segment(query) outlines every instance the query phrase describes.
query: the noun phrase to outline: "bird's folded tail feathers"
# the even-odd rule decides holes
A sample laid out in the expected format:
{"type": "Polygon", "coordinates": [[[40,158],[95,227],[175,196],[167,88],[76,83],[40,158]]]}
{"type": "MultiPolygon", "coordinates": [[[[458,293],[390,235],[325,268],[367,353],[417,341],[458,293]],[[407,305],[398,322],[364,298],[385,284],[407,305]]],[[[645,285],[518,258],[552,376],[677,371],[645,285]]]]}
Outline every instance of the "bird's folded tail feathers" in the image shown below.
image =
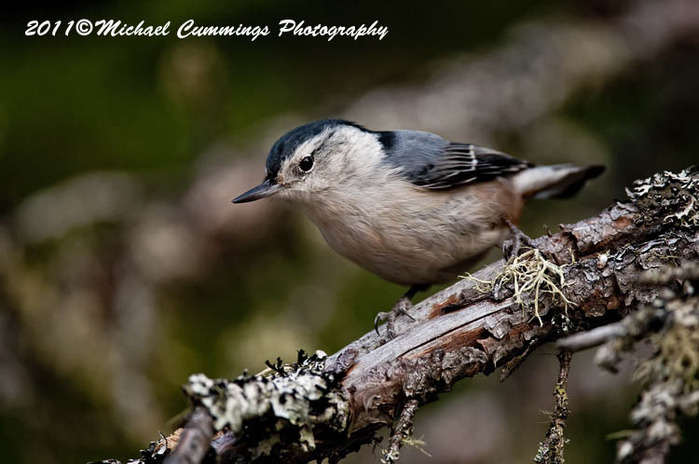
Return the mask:
{"type": "Polygon", "coordinates": [[[584,185],[587,180],[597,177],[604,172],[605,167],[600,165],[584,166],[576,166],[572,164],[561,164],[549,166],[539,166],[528,169],[517,174],[512,179],[513,185],[520,194],[525,197],[541,199],[558,198],[568,198],[576,194],[584,185]]]}

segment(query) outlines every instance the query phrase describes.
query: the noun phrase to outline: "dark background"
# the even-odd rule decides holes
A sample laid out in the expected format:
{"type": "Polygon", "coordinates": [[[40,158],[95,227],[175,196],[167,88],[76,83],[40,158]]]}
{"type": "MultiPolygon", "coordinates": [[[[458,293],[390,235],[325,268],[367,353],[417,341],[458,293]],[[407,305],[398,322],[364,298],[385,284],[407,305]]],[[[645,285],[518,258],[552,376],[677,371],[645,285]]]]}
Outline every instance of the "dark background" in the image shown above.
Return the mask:
{"type": "MultiPolygon", "coordinates": [[[[631,181],[662,169],[677,170],[696,162],[699,145],[699,16],[690,2],[584,1],[396,2],[208,1],[199,2],[39,3],[20,5],[0,19],[0,368],[0,441],[4,461],[20,463],[82,462],[110,457],[126,460],[161,432],[167,433],[186,404],[178,388],[192,372],[224,377],[262,370],[265,359],[294,358],[297,348],[333,352],[372,328],[373,314],[390,306],[404,289],[383,282],[332,253],[314,228],[297,212],[275,202],[234,206],[228,201],[261,179],[265,154],[275,139],[297,124],[328,116],[350,117],[375,129],[411,128],[435,131],[454,140],[484,144],[535,162],[605,163],[610,170],[570,202],[539,202],[530,206],[522,227],[533,236],[587,216],[623,196],[631,181]],[[83,18],[171,24],[169,37],[24,37],[27,20],[77,20],[83,18]],[[307,24],[369,24],[377,19],[391,30],[385,40],[276,37],[277,23],[282,18],[304,19],[307,24]],[[252,42],[243,37],[176,39],[177,25],[191,17],[200,25],[268,24],[274,33],[252,42]],[[659,31],[647,24],[674,25],[663,40],[637,45],[659,31]],[[634,26],[625,20],[646,8],[657,11],[634,26]]],[[[488,377],[464,381],[455,392],[418,413],[416,436],[423,436],[432,462],[529,462],[545,432],[557,365],[552,348],[544,348],[503,385],[488,377]]],[[[611,462],[615,444],[606,435],[631,427],[626,417],[637,391],[631,380],[632,362],[620,376],[602,374],[586,353],[573,359],[567,463],[611,462]]],[[[673,453],[673,462],[687,462],[698,450],[689,442],[673,453]]],[[[406,463],[429,459],[413,449],[406,453],[406,463]]],[[[379,462],[369,449],[354,460],[379,462]]],[[[689,421],[685,436],[697,433],[697,423],[689,421]]]]}

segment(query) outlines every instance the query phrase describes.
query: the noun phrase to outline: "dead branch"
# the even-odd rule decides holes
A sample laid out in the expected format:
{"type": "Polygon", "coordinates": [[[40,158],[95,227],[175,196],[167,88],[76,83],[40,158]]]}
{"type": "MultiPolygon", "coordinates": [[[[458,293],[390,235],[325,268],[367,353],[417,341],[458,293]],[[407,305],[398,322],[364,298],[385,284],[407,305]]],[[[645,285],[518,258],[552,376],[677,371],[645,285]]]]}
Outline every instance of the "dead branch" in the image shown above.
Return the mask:
{"type": "Polygon", "coordinates": [[[209,449],[213,436],[213,430],[212,417],[204,407],[199,406],[194,408],[186,426],[179,436],[177,448],[168,456],[167,461],[170,464],[195,464],[203,461],[209,449]]]}
{"type": "Polygon", "coordinates": [[[563,349],[558,353],[559,367],[559,373],[558,380],[554,389],[554,397],[556,401],[555,408],[551,415],[551,422],[545,440],[540,445],[533,461],[539,464],[561,464],[565,462],[564,457],[564,446],[567,441],[563,434],[569,413],[568,404],[567,386],[572,354],[569,350],[563,349]]]}
{"type": "MultiPolygon", "coordinates": [[[[209,412],[218,433],[211,445],[220,462],[306,462],[325,458],[335,463],[364,444],[376,442],[376,430],[393,424],[394,436],[385,455],[390,462],[397,460],[400,446],[408,438],[416,407],[435,400],[440,393],[448,392],[456,381],[481,373],[488,375],[502,365],[510,370],[541,344],[614,323],[625,316],[636,317],[638,305],[652,306],[659,296],[659,287],[641,283],[638,276],[645,271],[671,267],[699,259],[699,174],[689,169],[678,174],[662,173],[637,184],[628,202],[617,203],[593,217],[564,227],[558,234],[537,239],[535,245],[552,262],[559,263],[548,280],[556,289],[524,293],[516,279],[503,279],[505,263],[497,262],[416,305],[411,311],[414,321],[400,317],[396,322],[397,337],[383,345],[373,330],[328,358],[321,352],[309,357],[302,354],[294,365],[275,364],[272,375],[242,376],[233,380],[212,380],[200,374],[192,377],[185,391],[194,405],[209,412]]],[[[617,327],[599,340],[608,342],[616,335],[630,331],[617,327]]],[[[642,317],[641,327],[653,328],[652,318],[642,317]]],[[[169,450],[177,440],[175,436],[163,445],[169,450]]],[[[141,458],[140,462],[162,462],[154,453],[151,461],[141,458]]]]}

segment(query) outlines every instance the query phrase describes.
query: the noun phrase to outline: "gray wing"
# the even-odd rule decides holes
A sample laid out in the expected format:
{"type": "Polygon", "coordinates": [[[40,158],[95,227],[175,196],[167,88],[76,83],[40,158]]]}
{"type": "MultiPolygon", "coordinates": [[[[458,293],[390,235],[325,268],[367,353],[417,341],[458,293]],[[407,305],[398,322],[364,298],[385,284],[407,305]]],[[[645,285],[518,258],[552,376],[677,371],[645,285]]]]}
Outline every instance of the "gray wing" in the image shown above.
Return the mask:
{"type": "Polygon", "coordinates": [[[402,171],[406,178],[414,184],[428,189],[443,190],[474,183],[492,180],[498,177],[511,175],[533,166],[533,164],[516,159],[506,154],[472,144],[452,143],[434,134],[416,131],[396,131],[390,146],[386,147],[386,162],[402,171]]]}

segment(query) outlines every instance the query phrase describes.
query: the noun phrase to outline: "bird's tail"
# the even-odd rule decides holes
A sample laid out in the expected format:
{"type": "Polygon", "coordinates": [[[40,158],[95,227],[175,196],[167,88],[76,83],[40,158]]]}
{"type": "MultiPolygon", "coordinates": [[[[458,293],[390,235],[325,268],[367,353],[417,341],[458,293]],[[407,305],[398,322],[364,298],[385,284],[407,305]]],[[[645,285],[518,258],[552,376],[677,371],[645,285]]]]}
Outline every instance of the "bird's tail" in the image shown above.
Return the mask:
{"type": "Polygon", "coordinates": [[[570,164],[560,164],[549,166],[538,166],[523,171],[516,175],[512,179],[514,187],[522,196],[532,198],[568,198],[576,194],[584,185],[587,180],[597,177],[604,172],[605,167],[600,165],[585,166],[583,167],[570,164]]]}

